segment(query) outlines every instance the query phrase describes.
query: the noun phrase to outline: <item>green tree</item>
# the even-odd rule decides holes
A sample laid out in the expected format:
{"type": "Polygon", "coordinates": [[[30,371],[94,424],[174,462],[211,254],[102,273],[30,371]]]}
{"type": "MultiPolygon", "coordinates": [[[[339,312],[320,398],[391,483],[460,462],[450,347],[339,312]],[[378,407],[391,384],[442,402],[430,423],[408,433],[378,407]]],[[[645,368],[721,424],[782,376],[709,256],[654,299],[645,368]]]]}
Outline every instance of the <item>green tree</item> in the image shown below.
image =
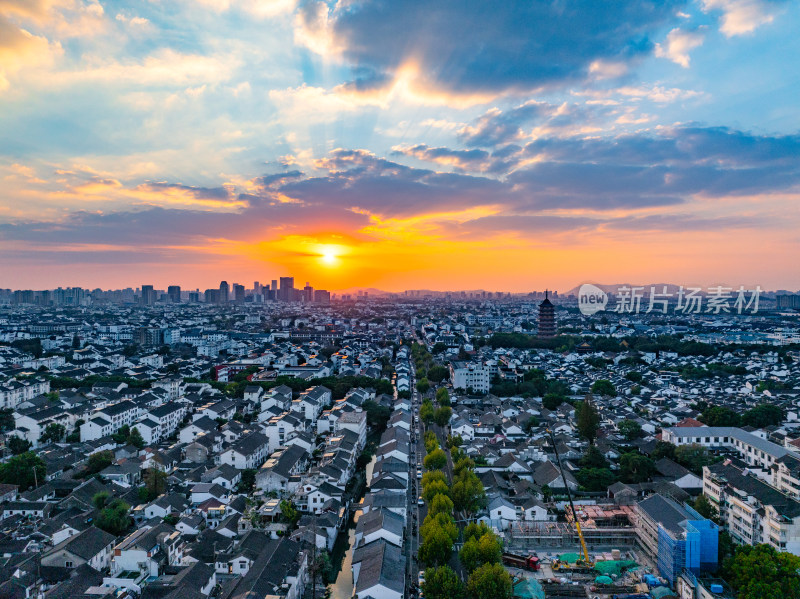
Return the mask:
{"type": "Polygon", "coordinates": [[[472,537],[465,542],[459,554],[459,559],[464,566],[468,573],[485,564],[501,563],[502,551],[502,546],[500,541],[494,533],[490,532],[486,532],[480,538],[472,537]]]}
{"type": "Polygon", "coordinates": [[[447,480],[445,474],[440,470],[429,470],[423,474],[421,481],[421,486],[424,490],[429,485],[435,482],[440,482],[447,486],[447,480]]]}
{"type": "Polygon", "coordinates": [[[610,380],[604,379],[599,379],[594,382],[591,387],[591,392],[595,394],[613,397],[617,396],[617,392],[613,384],[610,380]]]}
{"type": "Polygon", "coordinates": [[[737,427],[741,425],[741,417],[737,412],[729,408],[720,406],[715,406],[707,409],[700,417],[701,421],[711,427],[729,427],[727,426],[737,427]]]}
{"type": "Polygon", "coordinates": [[[779,425],[783,423],[785,419],[785,411],[778,406],[770,404],[761,404],[744,413],[742,417],[742,425],[747,426],[751,426],[757,428],[761,428],[774,425],[779,425]]]}
{"type": "Polygon", "coordinates": [[[637,371],[630,371],[625,375],[626,379],[632,382],[637,383],[641,383],[643,379],[643,375],[637,371]]]}
{"type": "Polygon", "coordinates": [[[127,443],[130,435],[130,427],[127,425],[123,425],[117,432],[112,435],[112,439],[119,444],[127,443]]]}
{"type": "Polygon", "coordinates": [[[317,549],[314,553],[312,558],[309,563],[308,568],[313,581],[316,581],[319,577],[325,585],[334,581],[333,567],[329,553],[325,550],[317,549]]]}
{"type": "Polygon", "coordinates": [[[434,496],[428,505],[428,515],[434,515],[442,513],[452,515],[454,508],[453,501],[446,495],[439,494],[434,496]]]}
{"type": "Polygon", "coordinates": [[[616,475],[608,468],[582,468],[575,473],[575,477],[581,487],[588,491],[606,491],[610,485],[614,484],[618,480],[616,475]]]}
{"type": "Polygon", "coordinates": [[[642,435],[642,427],[638,422],[628,419],[620,421],[617,427],[619,431],[628,441],[632,441],[638,438],[642,435]]]}
{"type": "Polygon", "coordinates": [[[433,355],[438,354],[445,352],[447,349],[447,345],[442,342],[438,342],[433,345],[431,352],[433,355]]]}
{"type": "Polygon", "coordinates": [[[423,487],[422,494],[423,499],[428,503],[438,494],[449,495],[450,490],[447,484],[442,481],[434,481],[423,487]]]}
{"type": "Polygon", "coordinates": [[[465,543],[472,538],[478,539],[487,533],[492,533],[492,529],[487,526],[484,522],[469,522],[462,531],[463,539],[465,543]]]}
{"type": "Polygon", "coordinates": [[[367,414],[367,423],[369,427],[377,432],[381,432],[385,430],[392,412],[389,408],[371,400],[368,401],[364,402],[363,407],[367,414]]]}
{"type": "Polygon", "coordinates": [[[417,390],[421,393],[423,394],[427,392],[430,388],[430,384],[427,378],[421,378],[417,383],[417,390]]]}
{"type": "Polygon", "coordinates": [[[241,478],[239,485],[240,492],[248,493],[252,492],[255,486],[256,479],[256,475],[257,471],[254,469],[246,469],[242,471],[241,478]]]}
{"type": "Polygon", "coordinates": [[[419,415],[420,418],[424,423],[429,424],[433,422],[435,417],[435,410],[433,404],[429,400],[425,400],[420,406],[419,415]]]}
{"type": "Polygon", "coordinates": [[[449,422],[452,415],[452,409],[447,406],[443,406],[435,410],[434,421],[441,427],[445,427],[449,422]]]}
{"type": "Polygon", "coordinates": [[[141,449],[145,447],[145,442],[141,434],[135,426],[130,432],[130,434],[128,438],[128,442],[137,448],[141,449]]]}
{"type": "Polygon", "coordinates": [[[65,437],[66,429],[63,425],[56,423],[49,423],[40,437],[40,442],[43,444],[50,442],[59,442],[65,437]]]}
{"type": "Polygon", "coordinates": [[[726,560],[734,555],[737,545],[733,540],[729,532],[725,530],[720,530],[718,540],[718,564],[724,564],[726,560]]]}
{"type": "Polygon", "coordinates": [[[13,456],[14,455],[19,455],[24,453],[30,450],[33,444],[27,440],[17,436],[13,435],[7,440],[7,445],[13,456]]]}
{"type": "Polygon", "coordinates": [[[420,534],[423,539],[438,529],[444,530],[454,542],[458,539],[458,529],[451,515],[444,513],[439,513],[426,516],[420,528],[420,534]]]}
{"type": "Polygon", "coordinates": [[[46,466],[42,459],[34,453],[29,451],[18,455],[13,456],[3,463],[0,463],[0,483],[19,485],[19,492],[23,492],[34,486],[38,483],[40,485],[45,481],[46,475],[46,466]]]}
{"type": "Polygon", "coordinates": [[[545,408],[552,411],[556,409],[563,403],[568,402],[568,399],[563,395],[556,393],[548,393],[544,395],[542,403],[545,408]]]}
{"type": "Polygon", "coordinates": [[[634,452],[630,452],[622,455],[620,459],[620,475],[623,481],[627,483],[639,483],[648,481],[655,472],[655,463],[648,457],[634,452]]]}
{"type": "Polygon", "coordinates": [[[469,576],[467,584],[467,596],[471,599],[512,599],[512,586],[511,577],[502,565],[498,564],[486,564],[479,567],[473,572],[469,576]]]}
{"type": "Polygon", "coordinates": [[[428,470],[441,470],[447,465],[447,457],[445,453],[442,449],[438,448],[428,454],[423,461],[424,467],[428,470]]]}
{"type": "Polygon", "coordinates": [[[119,536],[128,530],[131,524],[131,519],[129,515],[130,506],[121,499],[114,499],[100,511],[95,520],[95,525],[99,528],[111,534],[119,536]]]}
{"type": "Polygon", "coordinates": [[[596,446],[589,446],[579,463],[582,468],[608,468],[608,463],[602,452],[596,446]]]}
{"type": "Polygon", "coordinates": [[[674,454],[674,460],[696,474],[701,475],[703,467],[713,463],[713,457],[710,453],[707,448],[699,444],[689,444],[676,447],[674,454]]]}
{"type": "Polygon", "coordinates": [[[425,537],[419,548],[418,555],[421,562],[429,566],[434,566],[443,565],[447,563],[452,552],[453,545],[453,541],[449,534],[441,527],[438,526],[431,529],[425,537]]]}
{"type": "MultiPolygon", "coordinates": [[[[463,475],[466,471],[470,471],[474,469],[474,461],[470,458],[466,456],[455,458],[457,457],[453,456],[454,461],[453,472],[456,477],[463,475]]],[[[451,454],[452,457],[452,451],[451,454]]]]}
{"type": "Polygon", "coordinates": [[[534,416],[530,416],[525,422],[524,426],[524,430],[526,434],[530,434],[533,429],[539,426],[539,420],[534,416]]]}
{"type": "Polygon", "coordinates": [[[590,445],[593,445],[596,438],[600,420],[599,415],[591,399],[591,396],[587,396],[584,401],[579,403],[576,408],[577,424],[577,428],[579,433],[583,438],[587,439],[590,445]]]}
{"type": "Polygon", "coordinates": [[[665,457],[675,460],[675,454],[676,446],[668,442],[662,441],[657,441],[654,449],[652,452],[651,456],[654,460],[658,460],[665,457]]]}
{"type": "Polygon", "coordinates": [[[95,494],[92,498],[92,502],[95,508],[99,510],[103,509],[108,503],[111,496],[109,492],[105,491],[102,491],[95,494]]]}
{"type": "Polygon", "coordinates": [[[724,576],[738,594],[738,599],[795,599],[800,597],[800,557],[786,552],[778,552],[773,547],[763,544],[752,546],[742,546],[737,549],[735,555],[725,563],[723,570],[724,576]]]}
{"type": "Polygon", "coordinates": [[[449,378],[449,369],[443,366],[439,365],[435,365],[430,367],[427,373],[428,380],[433,382],[438,383],[449,378]]]}
{"type": "Polygon", "coordinates": [[[422,585],[422,591],[425,597],[429,599],[463,599],[464,595],[464,586],[458,576],[450,567],[444,565],[439,567],[429,568],[425,570],[425,579],[422,585]]]}
{"type": "Polygon", "coordinates": [[[441,406],[450,406],[451,404],[449,393],[446,387],[442,387],[437,390],[436,395],[436,402],[441,406]]]}
{"type": "Polygon", "coordinates": [[[114,454],[110,449],[93,453],[89,456],[86,469],[84,471],[84,476],[90,476],[100,472],[112,464],[114,460],[114,454]]]}
{"type": "Polygon", "coordinates": [[[167,485],[167,474],[159,469],[155,468],[149,468],[144,470],[143,475],[143,480],[147,494],[148,501],[152,501],[161,495],[165,493],[167,485]]]}
{"type": "Polygon", "coordinates": [[[0,432],[4,432],[16,429],[15,428],[15,420],[13,414],[13,410],[8,408],[0,410],[0,432]]]}
{"type": "Polygon", "coordinates": [[[300,515],[293,503],[286,500],[282,500],[279,505],[281,512],[283,521],[289,524],[292,528],[296,525],[300,518],[300,515]]]}
{"type": "Polygon", "coordinates": [[[700,494],[693,503],[694,509],[702,516],[719,524],[719,511],[704,494],[700,494]]]}
{"type": "Polygon", "coordinates": [[[453,500],[455,509],[473,514],[477,513],[480,509],[486,506],[486,494],[482,483],[478,477],[471,470],[467,470],[463,474],[459,476],[452,486],[450,495],[453,500]]]}

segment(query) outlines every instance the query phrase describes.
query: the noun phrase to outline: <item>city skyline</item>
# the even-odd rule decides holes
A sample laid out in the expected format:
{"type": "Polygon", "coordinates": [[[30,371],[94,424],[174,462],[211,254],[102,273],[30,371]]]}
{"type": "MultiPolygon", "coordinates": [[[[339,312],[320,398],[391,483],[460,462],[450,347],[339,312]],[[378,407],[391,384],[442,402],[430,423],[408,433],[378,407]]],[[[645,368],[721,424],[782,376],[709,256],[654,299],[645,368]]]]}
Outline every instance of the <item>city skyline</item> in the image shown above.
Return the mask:
{"type": "Polygon", "coordinates": [[[724,283],[776,289],[800,289],[800,272],[789,262],[799,246],[800,141],[797,104],[800,4],[780,1],[742,0],[598,3],[509,2],[487,11],[485,3],[362,2],[185,0],[147,3],[88,0],[0,0],[0,266],[4,285],[30,289],[72,285],[120,288],[134,281],[207,287],[221,279],[251,280],[256,271],[317,281],[321,288],[435,289],[572,287],[582,281],[661,281],[706,285],[724,283]]]}

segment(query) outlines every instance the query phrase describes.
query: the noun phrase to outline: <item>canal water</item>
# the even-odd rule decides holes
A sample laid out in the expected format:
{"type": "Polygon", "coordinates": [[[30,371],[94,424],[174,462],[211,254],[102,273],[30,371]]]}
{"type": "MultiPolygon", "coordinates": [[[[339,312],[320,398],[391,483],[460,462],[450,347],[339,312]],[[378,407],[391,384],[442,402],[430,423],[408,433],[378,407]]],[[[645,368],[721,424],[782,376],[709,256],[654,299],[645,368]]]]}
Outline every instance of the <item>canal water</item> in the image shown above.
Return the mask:
{"type": "MultiPolygon", "coordinates": [[[[351,599],[353,592],[352,557],[356,523],[362,513],[360,509],[356,509],[346,529],[346,534],[340,533],[332,550],[331,561],[335,569],[337,564],[341,564],[336,580],[329,586],[331,599],[351,599]]],[[[376,460],[375,455],[366,466],[366,480],[370,482],[376,460]]]]}

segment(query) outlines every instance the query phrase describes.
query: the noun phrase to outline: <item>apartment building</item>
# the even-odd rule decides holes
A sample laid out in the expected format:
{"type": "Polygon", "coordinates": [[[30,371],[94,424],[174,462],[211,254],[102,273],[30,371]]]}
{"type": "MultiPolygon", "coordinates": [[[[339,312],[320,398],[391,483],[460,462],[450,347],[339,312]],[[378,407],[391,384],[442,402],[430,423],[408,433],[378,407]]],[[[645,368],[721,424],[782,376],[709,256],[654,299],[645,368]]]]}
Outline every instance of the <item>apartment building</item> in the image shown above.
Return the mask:
{"type": "Polygon", "coordinates": [[[771,545],[779,551],[786,551],[800,556],[800,501],[784,493],[745,470],[740,469],[729,463],[706,466],[703,471],[703,492],[719,510],[720,518],[736,542],[749,545],[764,543],[771,545]]]}
{"type": "Polygon", "coordinates": [[[742,460],[749,466],[769,471],[776,462],[787,455],[797,455],[788,449],[736,427],[678,427],[665,429],[661,439],[677,446],[691,444],[697,444],[710,449],[728,448],[737,452],[742,460]]]}
{"type": "Polygon", "coordinates": [[[477,392],[484,393],[488,393],[490,389],[490,381],[491,377],[490,370],[484,364],[480,363],[461,361],[454,361],[449,364],[450,372],[450,376],[454,389],[471,389],[477,392]]]}

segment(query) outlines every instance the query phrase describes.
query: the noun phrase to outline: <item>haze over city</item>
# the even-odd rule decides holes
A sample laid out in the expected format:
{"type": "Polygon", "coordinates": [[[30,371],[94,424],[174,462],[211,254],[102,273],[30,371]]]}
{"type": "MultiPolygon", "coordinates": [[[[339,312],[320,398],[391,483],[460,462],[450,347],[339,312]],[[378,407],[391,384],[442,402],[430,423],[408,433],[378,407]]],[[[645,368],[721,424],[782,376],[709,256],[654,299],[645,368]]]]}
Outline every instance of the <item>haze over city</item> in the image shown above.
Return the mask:
{"type": "Polygon", "coordinates": [[[252,281],[291,275],[333,291],[356,287],[384,289],[571,289],[583,281],[743,285],[777,289],[800,289],[800,271],[791,262],[798,249],[798,192],[800,143],[797,108],[800,4],[765,0],[725,0],[595,3],[329,2],[190,0],[110,3],[93,0],[0,0],[0,286],[39,289],[67,286],[121,288],[142,283],[206,289],[224,280],[252,281]]]}

